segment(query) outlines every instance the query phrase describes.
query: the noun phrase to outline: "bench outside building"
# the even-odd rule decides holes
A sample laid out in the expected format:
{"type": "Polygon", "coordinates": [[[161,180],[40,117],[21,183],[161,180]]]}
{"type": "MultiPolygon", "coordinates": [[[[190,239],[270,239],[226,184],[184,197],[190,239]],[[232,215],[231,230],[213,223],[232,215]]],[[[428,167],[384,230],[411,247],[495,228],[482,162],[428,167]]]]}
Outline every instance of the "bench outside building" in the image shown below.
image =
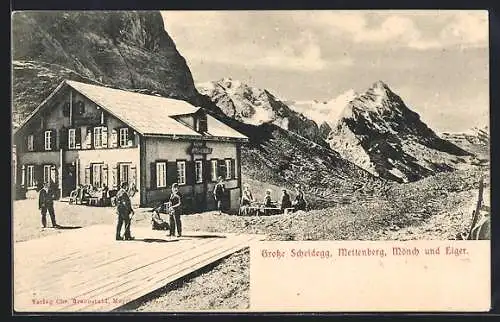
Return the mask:
{"type": "Polygon", "coordinates": [[[137,193],[132,197],[132,202],[141,206],[152,206],[169,196],[171,183],[177,182],[185,199],[186,211],[199,211],[216,209],[212,193],[217,177],[222,176],[225,180],[228,208],[238,210],[241,191],[241,145],[248,141],[247,137],[209,115],[201,108],[184,101],[65,80],[49,95],[19,127],[13,136],[16,149],[16,187],[22,197],[34,197],[44,182],[50,182],[61,197],[67,197],[80,185],[90,185],[96,188],[106,186],[111,190],[117,190],[123,181],[136,185],[137,193]]]}

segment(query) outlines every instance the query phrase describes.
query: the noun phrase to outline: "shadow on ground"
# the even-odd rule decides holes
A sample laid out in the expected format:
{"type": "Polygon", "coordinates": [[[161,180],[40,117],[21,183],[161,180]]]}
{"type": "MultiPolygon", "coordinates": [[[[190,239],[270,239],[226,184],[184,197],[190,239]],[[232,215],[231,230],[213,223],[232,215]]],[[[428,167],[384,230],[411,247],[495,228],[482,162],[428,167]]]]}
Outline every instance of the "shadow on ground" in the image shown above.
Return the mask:
{"type": "Polygon", "coordinates": [[[44,229],[50,228],[48,229],[52,228],[57,229],[64,230],[79,229],[84,227],[80,226],[68,226],[60,225],[57,227],[47,227],[44,229]]]}

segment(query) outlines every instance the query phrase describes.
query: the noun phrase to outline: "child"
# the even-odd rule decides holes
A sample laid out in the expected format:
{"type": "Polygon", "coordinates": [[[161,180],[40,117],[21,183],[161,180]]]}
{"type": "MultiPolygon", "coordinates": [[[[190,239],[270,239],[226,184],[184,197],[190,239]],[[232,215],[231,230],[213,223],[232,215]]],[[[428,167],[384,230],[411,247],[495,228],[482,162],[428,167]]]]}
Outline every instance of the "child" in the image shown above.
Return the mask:
{"type": "Polygon", "coordinates": [[[152,229],[155,230],[170,230],[170,228],[169,223],[162,218],[161,214],[167,214],[169,209],[171,205],[170,202],[164,202],[166,203],[162,203],[158,208],[153,209],[152,220],[152,229]]]}

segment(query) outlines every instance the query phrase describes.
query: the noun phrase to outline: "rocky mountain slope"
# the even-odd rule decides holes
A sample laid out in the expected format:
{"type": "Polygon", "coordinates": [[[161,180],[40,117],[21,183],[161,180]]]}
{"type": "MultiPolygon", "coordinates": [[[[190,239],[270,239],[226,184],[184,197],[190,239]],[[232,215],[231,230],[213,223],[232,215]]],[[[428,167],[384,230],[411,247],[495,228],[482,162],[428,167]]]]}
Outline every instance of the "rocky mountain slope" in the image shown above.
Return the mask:
{"type": "Polygon", "coordinates": [[[441,137],[453,143],[467,151],[474,153],[479,159],[479,163],[485,163],[489,160],[490,156],[490,151],[489,126],[484,126],[482,127],[475,127],[465,132],[445,132],[441,133],[441,137]]]}
{"type": "Polygon", "coordinates": [[[363,94],[359,94],[349,101],[340,114],[336,124],[327,139],[332,149],[338,151],[342,157],[362,167],[375,175],[399,182],[408,182],[418,180],[442,171],[449,171],[459,168],[468,163],[466,159],[473,157],[471,153],[440,137],[421,120],[419,115],[407,107],[401,98],[396,94],[382,81],[378,81],[363,94]]]}
{"type": "Polygon", "coordinates": [[[16,12],[12,18],[13,96],[14,120],[22,119],[34,109],[65,78],[93,83],[100,83],[126,89],[145,89],[165,96],[196,102],[200,97],[194,86],[193,79],[184,59],[178,52],[173,41],[165,31],[162,18],[159,12],[122,12],[107,12],[103,11],[85,12],[16,12]]]}
{"type": "Polygon", "coordinates": [[[202,94],[210,98],[223,112],[227,116],[238,121],[248,124],[256,126],[267,123],[272,123],[282,128],[296,133],[320,144],[324,144],[320,134],[320,129],[316,123],[303,115],[291,109],[282,101],[267,90],[257,88],[249,86],[240,81],[229,78],[223,78],[218,81],[196,84],[198,91],[202,94]]]}

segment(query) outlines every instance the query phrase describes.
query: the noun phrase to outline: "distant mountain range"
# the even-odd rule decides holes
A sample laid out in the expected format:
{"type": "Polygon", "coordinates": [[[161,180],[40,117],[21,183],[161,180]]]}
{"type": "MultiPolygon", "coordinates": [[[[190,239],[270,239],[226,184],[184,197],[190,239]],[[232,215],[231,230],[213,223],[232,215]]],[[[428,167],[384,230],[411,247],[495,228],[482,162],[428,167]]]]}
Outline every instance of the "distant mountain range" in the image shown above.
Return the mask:
{"type": "Polygon", "coordinates": [[[219,81],[196,85],[200,93],[208,96],[228,116],[248,124],[257,124],[272,123],[284,129],[289,130],[317,142],[321,142],[318,136],[326,141],[331,149],[336,152],[343,158],[355,164],[376,176],[398,182],[411,182],[444,171],[449,171],[466,166],[473,160],[473,154],[440,137],[421,120],[419,115],[407,107],[401,98],[390,89],[388,85],[381,81],[377,81],[365,93],[359,93],[349,90],[336,98],[325,102],[315,101],[281,101],[267,90],[250,87],[242,82],[229,79],[223,79],[219,81]]]}
{"type": "Polygon", "coordinates": [[[244,123],[256,126],[268,123],[274,124],[286,130],[294,132],[319,144],[324,144],[320,134],[319,127],[313,120],[294,110],[268,91],[264,89],[255,88],[236,80],[229,78],[224,78],[217,81],[196,84],[196,87],[201,94],[209,97],[223,112],[228,117],[244,123]]]}

